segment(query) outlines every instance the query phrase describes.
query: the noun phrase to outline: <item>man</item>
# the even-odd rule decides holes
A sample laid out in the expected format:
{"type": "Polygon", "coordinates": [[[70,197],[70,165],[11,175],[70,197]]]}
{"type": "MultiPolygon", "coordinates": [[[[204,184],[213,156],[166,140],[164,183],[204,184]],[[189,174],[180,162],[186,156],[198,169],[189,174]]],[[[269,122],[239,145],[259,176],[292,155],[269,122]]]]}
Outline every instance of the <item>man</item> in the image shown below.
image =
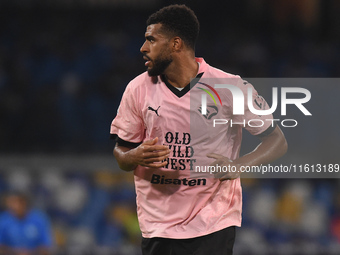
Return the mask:
{"type": "MultiPolygon", "coordinates": [[[[111,136],[117,140],[114,150],[114,154],[121,169],[134,172],[138,216],[143,238],[142,243],[142,251],[144,255],[221,254],[232,254],[235,236],[235,226],[241,226],[241,213],[242,199],[239,172],[241,166],[266,164],[282,156],[287,150],[286,140],[280,129],[267,121],[262,127],[244,127],[251,133],[260,137],[261,143],[255,150],[242,157],[238,155],[241,142],[241,125],[219,125],[214,130],[211,126],[212,116],[232,120],[236,123],[245,123],[250,119],[272,119],[272,115],[260,116],[254,115],[246,107],[244,116],[233,115],[233,105],[230,91],[225,89],[217,91],[220,105],[208,105],[205,113],[200,102],[203,87],[210,88],[215,84],[205,84],[206,78],[215,78],[219,82],[227,79],[244,93],[247,99],[247,88],[253,88],[238,76],[228,74],[210,66],[201,58],[195,58],[195,44],[199,29],[199,23],[193,11],[184,5],[170,5],[149,16],[145,36],[146,40],[140,49],[146,61],[147,72],[140,75],[130,82],[125,91],[116,117],[111,124],[111,136]],[[196,166],[230,166],[238,171],[217,174],[217,178],[195,175],[196,166]],[[211,114],[206,114],[209,107],[211,114]]],[[[253,89],[253,99],[263,100],[253,89]]],[[[263,107],[266,103],[262,101],[258,104],[263,107]]]]}
{"type": "Polygon", "coordinates": [[[38,211],[29,208],[27,196],[23,193],[19,192],[10,192],[5,199],[5,203],[7,210],[0,215],[0,254],[12,255],[10,254],[19,255],[48,255],[52,244],[51,237],[50,223],[49,222],[45,215],[38,211]]]}

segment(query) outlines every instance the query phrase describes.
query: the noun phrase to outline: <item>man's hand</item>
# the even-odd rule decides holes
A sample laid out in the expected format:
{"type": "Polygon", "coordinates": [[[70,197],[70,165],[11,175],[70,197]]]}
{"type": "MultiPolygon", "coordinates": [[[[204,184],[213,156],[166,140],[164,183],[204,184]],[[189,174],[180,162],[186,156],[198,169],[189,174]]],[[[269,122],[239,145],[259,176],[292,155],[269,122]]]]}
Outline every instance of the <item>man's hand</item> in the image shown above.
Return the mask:
{"type": "Polygon", "coordinates": [[[158,141],[158,137],[144,142],[135,148],[129,148],[116,144],[114,150],[114,154],[121,169],[127,171],[131,171],[135,169],[139,165],[146,167],[157,168],[166,166],[168,163],[167,161],[161,162],[168,158],[170,153],[168,146],[160,145],[155,145],[158,141]]]}
{"type": "Polygon", "coordinates": [[[134,164],[136,165],[140,165],[146,167],[158,168],[164,166],[168,163],[166,161],[162,162],[160,161],[162,161],[169,157],[170,151],[168,146],[160,145],[155,145],[158,141],[158,137],[157,137],[152,140],[148,140],[144,142],[134,149],[131,150],[131,155],[134,159],[134,164]]]}
{"type": "Polygon", "coordinates": [[[210,166],[214,166],[219,165],[222,169],[224,165],[225,167],[225,169],[231,169],[235,171],[221,172],[218,172],[214,174],[215,178],[219,178],[221,181],[226,180],[230,180],[238,178],[240,175],[240,169],[239,171],[240,165],[236,164],[231,160],[227,157],[220,155],[221,154],[209,153],[211,154],[207,154],[207,157],[216,159],[215,161],[210,164],[210,166]]]}
{"type": "Polygon", "coordinates": [[[233,161],[228,158],[218,154],[213,153],[206,155],[210,158],[217,159],[209,165],[214,166],[218,165],[222,167],[225,166],[229,169],[233,169],[235,171],[230,171],[227,173],[216,173],[215,176],[216,178],[220,178],[220,180],[235,179],[240,176],[240,172],[241,166],[258,166],[262,164],[267,164],[279,158],[285,154],[287,150],[287,143],[285,138],[280,128],[277,126],[270,134],[261,138],[261,143],[251,152],[233,161]]]}

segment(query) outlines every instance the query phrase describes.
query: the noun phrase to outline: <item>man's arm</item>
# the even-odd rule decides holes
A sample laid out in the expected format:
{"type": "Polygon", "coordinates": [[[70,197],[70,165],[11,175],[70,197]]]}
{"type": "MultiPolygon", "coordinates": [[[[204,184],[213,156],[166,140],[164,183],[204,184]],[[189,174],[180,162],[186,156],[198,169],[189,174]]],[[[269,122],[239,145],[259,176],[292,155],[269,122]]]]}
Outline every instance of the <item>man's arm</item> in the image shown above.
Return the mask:
{"type": "Polygon", "coordinates": [[[141,144],[135,148],[131,148],[120,145],[118,141],[116,144],[113,153],[117,161],[120,168],[125,171],[131,171],[135,169],[139,165],[147,167],[155,168],[164,167],[167,163],[166,161],[160,162],[164,160],[169,156],[170,151],[168,146],[160,145],[155,145],[158,141],[158,137],[154,138],[156,139],[146,141],[141,144]]]}
{"type": "MultiPolygon", "coordinates": [[[[261,138],[261,143],[251,152],[233,161],[228,158],[218,154],[212,153],[207,155],[208,157],[217,159],[210,165],[234,165],[239,170],[241,166],[257,166],[263,164],[267,164],[283,156],[287,151],[288,145],[283,133],[282,133],[281,129],[277,126],[272,133],[266,136],[261,138]]],[[[229,179],[234,179],[240,176],[239,171],[234,173],[220,173],[214,176],[222,180],[229,179]]]]}

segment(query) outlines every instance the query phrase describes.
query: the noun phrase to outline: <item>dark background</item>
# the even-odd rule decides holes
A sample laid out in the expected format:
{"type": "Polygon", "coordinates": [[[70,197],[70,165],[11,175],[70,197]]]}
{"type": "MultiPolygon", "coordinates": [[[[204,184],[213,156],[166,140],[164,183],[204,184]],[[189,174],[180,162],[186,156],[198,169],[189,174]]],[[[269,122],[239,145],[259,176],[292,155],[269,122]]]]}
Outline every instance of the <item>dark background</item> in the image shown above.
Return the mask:
{"type": "MultiPolygon", "coordinates": [[[[144,41],[145,21],[149,15],[163,6],[173,3],[185,3],[195,11],[201,24],[201,29],[196,50],[198,56],[203,56],[208,63],[225,71],[250,78],[338,78],[340,70],[340,2],[336,0],[271,0],[203,1],[73,0],[2,0],[0,5],[0,189],[4,192],[13,187],[22,189],[32,194],[34,206],[47,211],[54,225],[55,254],[138,254],[139,231],[134,212],[134,195],[131,176],[119,172],[111,155],[113,142],[109,140],[110,123],[115,116],[122,94],[128,82],[146,69],[139,49],[144,41]],[[93,159],[98,156],[110,158],[113,164],[104,169],[93,159]],[[86,171],[82,159],[91,160],[91,166],[86,171]],[[71,164],[59,164],[65,160],[71,164]]],[[[244,200],[243,228],[239,230],[235,254],[338,254],[340,238],[340,203],[338,179],[307,180],[303,179],[243,180],[244,200]]],[[[314,116],[306,120],[300,114],[295,117],[303,123],[296,129],[284,130],[290,147],[288,153],[280,162],[285,164],[297,162],[326,164],[339,162],[339,88],[335,82],[310,88],[313,97],[306,107],[314,116]]],[[[261,94],[271,96],[271,87],[258,84],[253,84],[261,94]]],[[[242,154],[250,150],[258,141],[243,144],[242,154]]]]}
{"type": "MultiPolygon", "coordinates": [[[[14,152],[92,152],[105,152],[111,149],[112,143],[107,139],[110,123],[115,115],[122,93],[127,83],[134,77],[145,70],[142,57],[139,51],[144,39],[145,21],[149,14],[172,1],[49,1],[0,1],[0,151],[5,153],[14,152]]],[[[339,39],[340,23],[337,15],[340,8],[338,1],[287,1],[248,1],[190,1],[186,3],[196,11],[201,24],[201,31],[197,46],[197,56],[202,56],[212,65],[243,77],[337,77],[340,68],[339,53],[339,39]]]]}

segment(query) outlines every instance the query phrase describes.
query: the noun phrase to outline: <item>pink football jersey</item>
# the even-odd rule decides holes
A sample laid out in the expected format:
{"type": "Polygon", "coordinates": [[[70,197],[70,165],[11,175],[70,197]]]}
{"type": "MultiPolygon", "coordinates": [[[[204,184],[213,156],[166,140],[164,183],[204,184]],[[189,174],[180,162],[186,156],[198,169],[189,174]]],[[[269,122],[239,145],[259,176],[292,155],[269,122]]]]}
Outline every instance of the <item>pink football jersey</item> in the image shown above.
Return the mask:
{"type": "Polygon", "coordinates": [[[227,227],[241,225],[242,195],[240,179],[220,181],[209,174],[203,174],[196,171],[212,163],[214,159],[206,157],[207,153],[215,153],[223,155],[233,160],[239,157],[243,126],[253,135],[265,134],[274,128],[269,120],[273,118],[271,114],[259,116],[250,111],[247,102],[248,87],[252,89],[252,97],[255,109],[268,109],[268,106],[262,97],[258,96],[256,91],[253,87],[238,76],[226,73],[209,65],[201,58],[195,58],[200,65],[197,78],[182,90],[178,90],[168,83],[165,77],[151,78],[146,72],[133,79],[127,86],[122,98],[117,115],[112,122],[110,133],[128,142],[138,143],[158,137],[160,144],[168,145],[171,151],[167,164],[164,168],[149,168],[138,166],[134,171],[138,219],[143,237],[148,238],[156,237],[173,238],[191,238],[209,234],[227,227]],[[244,94],[244,114],[235,114],[233,110],[234,99],[230,89],[217,87],[216,84],[227,84],[234,86],[244,94]],[[205,111],[202,107],[202,97],[203,93],[207,93],[205,111]],[[254,120],[259,120],[262,125],[256,124],[254,120]]]}

